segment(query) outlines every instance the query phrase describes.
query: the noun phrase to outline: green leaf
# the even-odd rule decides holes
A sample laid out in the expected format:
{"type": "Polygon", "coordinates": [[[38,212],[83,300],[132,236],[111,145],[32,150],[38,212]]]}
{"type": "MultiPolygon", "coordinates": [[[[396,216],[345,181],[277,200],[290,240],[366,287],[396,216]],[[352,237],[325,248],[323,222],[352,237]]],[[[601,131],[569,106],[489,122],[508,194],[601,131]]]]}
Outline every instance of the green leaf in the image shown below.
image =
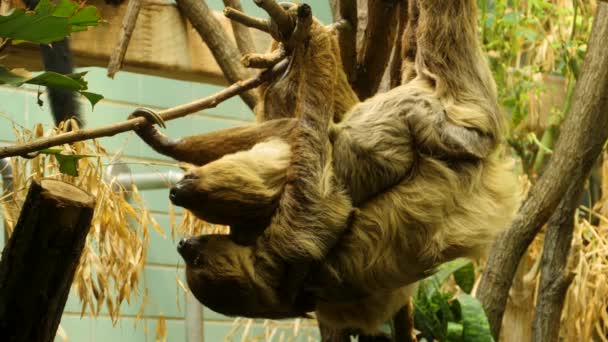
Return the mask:
{"type": "Polygon", "coordinates": [[[92,107],[93,109],[95,105],[104,98],[102,95],[94,93],[81,91],[80,94],[84,96],[91,103],[92,107]]]}
{"type": "Polygon", "coordinates": [[[92,6],[86,6],[80,10],[74,15],[68,21],[71,26],[72,32],[76,32],[83,31],[87,29],[91,26],[98,26],[101,18],[96,7],[92,6]]]}
{"type": "Polygon", "coordinates": [[[447,339],[448,342],[462,342],[463,340],[463,328],[462,324],[457,323],[453,322],[448,322],[448,326],[447,339]]]}
{"type": "Polygon", "coordinates": [[[464,267],[471,263],[468,259],[460,258],[449,262],[445,263],[438,267],[434,275],[425,279],[420,282],[420,287],[424,287],[426,292],[428,296],[432,297],[437,289],[441,288],[441,287],[451,274],[464,267]]]}
{"type": "Polygon", "coordinates": [[[34,77],[30,77],[29,72],[10,70],[0,65],[0,85],[4,84],[17,87],[27,83],[37,85],[65,89],[78,92],[83,96],[88,99],[93,107],[103,98],[103,96],[95,93],[87,92],[88,84],[84,77],[87,72],[83,72],[64,75],[53,72],[44,72],[34,77]]]}
{"type": "Polygon", "coordinates": [[[68,90],[77,91],[83,90],[87,89],[87,83],[83,79],[81,74],[76,74],[64,75],[53,72],[44,72],[32,78],[25,80],[24,84],[25,83],[59,88],[68,90]]]}
{"type": "Polygon", "coordinates": [[[13,11],[7,16],[0,16],[0,37],[9,38],[15,42],[26,41],[43,44],[49,44],[53,42],[61,40],[71,33],[85,30],[89,27],[99,25],[101,18],[97,9],[93,6],[88,6],[81,8],[79,4],[70,0],[61,0],[59,4],[55,5],[46,0],[41,0],[34,11],[26,11],[22,9],[17,9],[13,11]]]}
{"type": "Polygon", "coordinates": [[[462,294],[456,297],[456,299],[460,305],[462,314],[463,338],[463,342],[494,342],[488,321],[484,310],[480,302],[473,297],[467,294],[462,294]]]}
{"type": "Polygon", "coordinates": [[[469,294],[471,293],[474,284],[475,278],[475,271],[473,263],[469,262],[468,264],[457,270],[453,274],[456,282],[461,290],[469,294]]]}
{"type": "Polygon", "coordinates": [[[56,158],[60,165],[60,172],[72,176],[78,176],[78,160],[90,157],[95,157],[90,155],[66,155],[62,154],[63,151],[59,149],[47,149],[39,151],[43,154],[52,155],[56,158]]]}

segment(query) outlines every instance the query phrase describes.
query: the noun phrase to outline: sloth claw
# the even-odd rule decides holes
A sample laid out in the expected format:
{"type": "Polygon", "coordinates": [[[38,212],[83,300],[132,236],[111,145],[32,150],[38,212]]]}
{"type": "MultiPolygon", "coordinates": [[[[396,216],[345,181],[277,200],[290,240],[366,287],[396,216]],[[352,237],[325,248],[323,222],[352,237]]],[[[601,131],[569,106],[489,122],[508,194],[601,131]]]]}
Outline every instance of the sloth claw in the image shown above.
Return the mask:
{"type": "Polygon", "coordinates": [[[164,120],[159,114],[152,110],[147,108],[141,107],[135,110],[132,114],[130,114],[128,118],[130,119],[138,117],[142,117],[146,118],[147,122],[151,124],[156,124],[163,128],[167,128],[164,120]]]}

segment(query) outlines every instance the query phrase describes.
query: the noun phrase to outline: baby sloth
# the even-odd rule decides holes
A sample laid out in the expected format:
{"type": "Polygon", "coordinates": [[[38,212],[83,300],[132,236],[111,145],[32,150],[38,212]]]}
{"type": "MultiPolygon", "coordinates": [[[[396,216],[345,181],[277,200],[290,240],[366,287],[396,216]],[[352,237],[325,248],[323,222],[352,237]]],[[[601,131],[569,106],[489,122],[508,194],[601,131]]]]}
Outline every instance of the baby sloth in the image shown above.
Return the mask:
{"type": "MultiPolygon", "coordinates": [[[[335,111],[331,107],[337,92],[313,87],[300,88],[301,112],[298,119],[280,119],[171,142],[170,149],[157,149],[174,157],[196,155],[201,166],[190,170],[184,180],[177,185],[173,200],[208,221],[233,225],[243,232],[253,232],[244,244],[233,236],[207,235],[180,241],[180,252],[186,261],[188,284],[197,298],[212,309],[224,314],[254,317],[282,318],[300,316],[313,309],[324,324],[338,328],[356,328],[372,333],[404,304],[407,286],[425,277],[439,264],[458,257],[479,255],[511,220],[519,202],[516,178],[499,156],[503,122],[498,109],[495,86],[476,37],[476,0],[418,0],[419,21],[415,30],[416,50],[413,75],[408,83],[355,105],[344,114],[340,123],[332,123],[335,111]],[[221,152],[211,150],[221,144],[221,152]]],[[[151,145],[159,145],[156,133],[141,136],[151,145]]],[[[332,69],[328,74],[335,85],[336,75],[332,69]]]]}

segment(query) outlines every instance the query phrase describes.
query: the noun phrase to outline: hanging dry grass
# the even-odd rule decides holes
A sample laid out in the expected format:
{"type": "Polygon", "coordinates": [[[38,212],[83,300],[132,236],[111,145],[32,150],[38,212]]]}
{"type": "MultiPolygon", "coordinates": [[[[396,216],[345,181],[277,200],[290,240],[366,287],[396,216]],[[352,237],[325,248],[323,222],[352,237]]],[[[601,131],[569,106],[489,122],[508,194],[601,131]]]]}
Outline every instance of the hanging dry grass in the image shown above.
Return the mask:
{"type": "MultiPolygon", "coordinates": [[[[77,161],[79,174],[75,177],[60,173],[56,156],[41,154],[32,159],[11,158],[14,181],[14,192],[0,199],[10,235],[16,221],[30,181],[48,177],[61,180],[75,185],[91,193],[96,199],[96,206],[90,232],[73,281],[73,289],[82,302],[82,314],[88,312],[95,317],[105,305],[110,316],[115,323],[120,316],[120,305],[125,301],[129,303],[136,296],[140,295],[136,290],[145,263],[149,234],[148,226],[152,226],[162,234],[162,229],[145,207],[139,195],[136,186],[129,190],[135,203],[130,203],[125,196],[125,191],[117,191],[119,184],[104,181],[102,159],[110,156],[96,140],[61,146],[64,154],[85,155],[90,156],[77,161]]],[[[14,131],[18,142],[26,142],[45,135],[43,126],[39,124],[33,131],[14,126],[14,131]]],[[[56,135],[66,130],[70,126],[78,129],[76,121],[72,120],[58,128],[54,128],[48,135],[56,135]]]]}

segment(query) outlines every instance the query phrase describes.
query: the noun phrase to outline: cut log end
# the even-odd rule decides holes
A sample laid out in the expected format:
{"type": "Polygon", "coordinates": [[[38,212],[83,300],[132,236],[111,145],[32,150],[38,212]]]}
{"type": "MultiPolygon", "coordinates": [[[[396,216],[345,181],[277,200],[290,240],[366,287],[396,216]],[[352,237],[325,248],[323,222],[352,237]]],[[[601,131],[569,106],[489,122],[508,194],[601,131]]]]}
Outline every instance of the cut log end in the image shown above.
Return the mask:
{"type": "Polygon", "coordinates": [[[95,198],[87,192],[73,185],[62,181],[51,179],[43,179],[40,183],[42,190],[41,196],[45,198],[51,198],[65,203],[69,203],[74,206],[93,208],[95,204],[95,198]]]}

